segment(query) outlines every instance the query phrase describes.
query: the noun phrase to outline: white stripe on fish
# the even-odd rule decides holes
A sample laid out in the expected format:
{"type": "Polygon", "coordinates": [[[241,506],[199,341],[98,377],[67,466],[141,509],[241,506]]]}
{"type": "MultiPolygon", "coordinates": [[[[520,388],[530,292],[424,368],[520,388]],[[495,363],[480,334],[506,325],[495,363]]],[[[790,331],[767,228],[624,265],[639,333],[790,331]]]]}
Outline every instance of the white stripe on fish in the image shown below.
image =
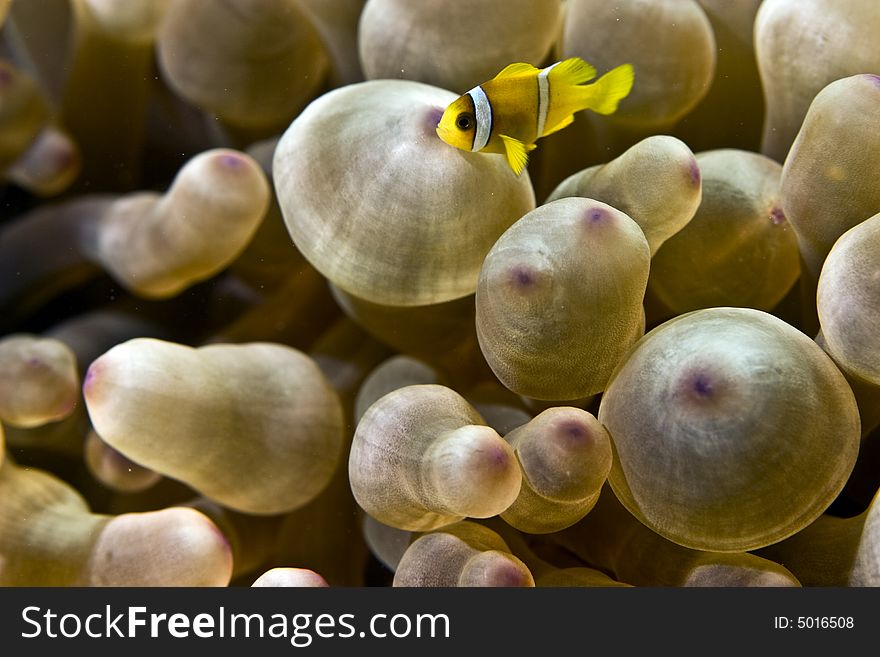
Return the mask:
{"type": "Polygon", "coordinates": [[[476,152],[482,150],[489,143],[492,123],[492,109],[489,100],[481,86],[477,86],[468,92],[474,104],[475,112],[475,133],[474,142],[471,150],[476,152]]]}
{"type": "Polygon", "coordinates": [[[537,77],[538,83],[539,95],[538,100],[537,137],[541,137],[544,133],[549,107],[550,92],[548,76],[550,72],[559,62],[557,62],[541,70],[537,77]]]}

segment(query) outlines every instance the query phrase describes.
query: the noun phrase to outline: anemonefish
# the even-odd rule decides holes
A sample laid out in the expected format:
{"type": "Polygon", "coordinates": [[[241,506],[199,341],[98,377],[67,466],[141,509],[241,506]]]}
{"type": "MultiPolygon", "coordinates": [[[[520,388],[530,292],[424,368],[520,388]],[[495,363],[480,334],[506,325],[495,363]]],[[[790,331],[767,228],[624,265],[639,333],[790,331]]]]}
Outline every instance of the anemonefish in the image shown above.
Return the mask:
{"type": "Polygon", "coordinates": [[[570,58],[540,70],[528,63],[514,63],[503,69],[495,78],[472,89],[450,104],[445,110],[436,130],[440,138],[449,145],[463,150],[505,154],[512,170],[518,176],[527,164],[529,151],[534,150],[536,140],[558,131],[570,124],[576,112],[586,109],[602,114],[613,113],[622,99],[631,91],[634,77],[632,65],[624,64],[608,72],[592,84],[586,85],[596,74],[596,69],[580,58],[570,58]]]}

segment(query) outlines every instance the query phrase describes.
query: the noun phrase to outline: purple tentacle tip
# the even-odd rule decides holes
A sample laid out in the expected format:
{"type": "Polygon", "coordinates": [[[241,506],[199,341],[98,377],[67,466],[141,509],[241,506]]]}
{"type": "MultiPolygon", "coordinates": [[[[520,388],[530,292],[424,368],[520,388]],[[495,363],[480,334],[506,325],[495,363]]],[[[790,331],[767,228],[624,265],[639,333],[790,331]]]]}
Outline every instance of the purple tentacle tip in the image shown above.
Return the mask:
{"type": "Polygon", "coordinates": [[[522,587],[527,585],[527,581],[522,571],[512,562],[505,560],[494,565],[491,575],[490,580],[493,586],[500,587],[522,587]]]}
{"type": "Polygon", "coordinates": [[[689,172],[691,181],[694,186],[701,184],[701,172],[697,161],[692,157],[689,167],[689,172]]]}
{"type": "Polygon", "coordinates": [[[84,377],[83,382],[82,388],[84,394],[87,394],[90,388],[94,385],[94,381],[96,377],[95,369],[94,365],[89,367],[84,377]]]}
{"type": "Polygon", "coordinates": [[[571,420],[561,423],[558,427],[558,435],[563,438],[568,440],[573,443],[579,443],[584,442],[590,437],[590,433],[588,429],[583,423],[571,420]]]}
{"type": "Polygon", "coordinates": [[[431,107],[428,112],[427,119],[429,124],[432,128],[436,128],[439,124],[441,120],[444,113],[444,109],[439,107],[431,107]]]}
{"type": "Polygon", "coordinates": [[[494,467],[503,468],[507,466],[509,462],[509,455],[507,451],[501,447],[496,445],[492,445],[484,450],[485,458],[485,463],[494,467]]]}
{"type": "Polygon", "coordinates": [[[770,220],[774,225],[778,225],[783,224],[787,221],[784,213],[782,209],[778,206],[774,206],[770,211],[769,216],[770,220]]]}
{"type": "Polygon", "coordinates": [[[424,122],[424,129],[428,132],[434,134],[436,137],[436,130],[441,120],[444,113],[444,109],[439,107],[430,107],[425,115],[424,122]]]}
{"type": "Polygon", "coordinates": [[[607,212],[603,208],[597,207],[591,207],[586,212],[583,221],[586,226],[603,223],[609,216],[607,212]]]}
{"type": "Polygon", "coordinates": [[[529,267],[523,265],[519,265],[512,268],[509,273],[509,277],[512,284],[517,289],[525,291],[534,286],[537,281],[536,273],[529,267]]]}
{"type": "Polygon", "coordinates": [[[700,373],[693,377],[692,384],[693,391],[700,397],[709,397],[714,393],[714,388],[711,380],[707,375],[700,373]]]}
{"type": "Polygon", "coordinates": [[[77,154],[69,147],[53,152],[52,157],[56,165],[61,168],[68,168],[76,162],[77,158],[77,154]]]}
{"type": "Polygon", "coordinates": [[[243,168],[245,165],[245,161],[240,155],[233,153],[226,153],[219,156],[218,163],[223,167],[230,170],[237,170],[243,168]]]}
{"type": "Polygon", "coordinates": [[[869,81],[879,88],[880,88],[880,75],[874,74],[865,74],[865,76],[868,80],[869,81]]]}

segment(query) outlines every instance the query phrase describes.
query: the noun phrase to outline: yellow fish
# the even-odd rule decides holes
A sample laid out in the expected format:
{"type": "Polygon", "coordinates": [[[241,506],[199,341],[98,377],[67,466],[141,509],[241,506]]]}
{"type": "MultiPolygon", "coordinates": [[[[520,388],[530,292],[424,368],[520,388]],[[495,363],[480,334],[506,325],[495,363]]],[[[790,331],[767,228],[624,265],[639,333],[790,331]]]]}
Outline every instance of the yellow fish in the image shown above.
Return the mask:
{"type": "Polygon", "coordinates": [[[596,76],[596,69],[580,58],[570,58],[540,70],[528,63],[514,63],[502,70],[495,78],[476,87],[460,97],[446,108],[436,130],[442,141],[462,150],[504,153],[514,174],[519,175],[527,164],[529,151],[535,149],[535,141],[569,125],[578,111],[589,109],[600,114],[609,114],[615,111],[620,100],[627,96],[632,87],[634,75],[631,64],[621,65],[602,76],[594,84],[585,85],[596,76]]]}

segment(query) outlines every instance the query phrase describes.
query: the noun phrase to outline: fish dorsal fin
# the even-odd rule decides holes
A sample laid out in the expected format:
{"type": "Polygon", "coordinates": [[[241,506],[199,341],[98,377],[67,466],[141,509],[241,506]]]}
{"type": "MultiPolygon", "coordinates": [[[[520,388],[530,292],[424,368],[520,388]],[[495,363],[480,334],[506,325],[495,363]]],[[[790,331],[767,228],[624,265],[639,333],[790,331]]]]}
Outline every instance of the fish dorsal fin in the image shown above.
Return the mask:
{"type": "Polygon", "coordinates": [[[506,67],[496,75],[494,79],[504,78],[535,73],[537,73],[538,69],[532,65],[527,63],[512,63],[506,67]]]}
{"type": "Polygon", "coordinates": [[[549,77],[552,83],[558,83],[564,85],[580,85],[590,81],[596,76],[597,72],[595,68],[580,58],[574,57],[562,61],[556,64],[549,73],[549,77]]]}
{"type": "Polygon", "coordinates": [[[525,167],[528,161],[528,152],[535,148],[535,144],[526,145],[522,142],[512,137],[505,135],[499,135],[505,147],[506,155],[508,163],[515,174],[519,176],[525,167]]]}

